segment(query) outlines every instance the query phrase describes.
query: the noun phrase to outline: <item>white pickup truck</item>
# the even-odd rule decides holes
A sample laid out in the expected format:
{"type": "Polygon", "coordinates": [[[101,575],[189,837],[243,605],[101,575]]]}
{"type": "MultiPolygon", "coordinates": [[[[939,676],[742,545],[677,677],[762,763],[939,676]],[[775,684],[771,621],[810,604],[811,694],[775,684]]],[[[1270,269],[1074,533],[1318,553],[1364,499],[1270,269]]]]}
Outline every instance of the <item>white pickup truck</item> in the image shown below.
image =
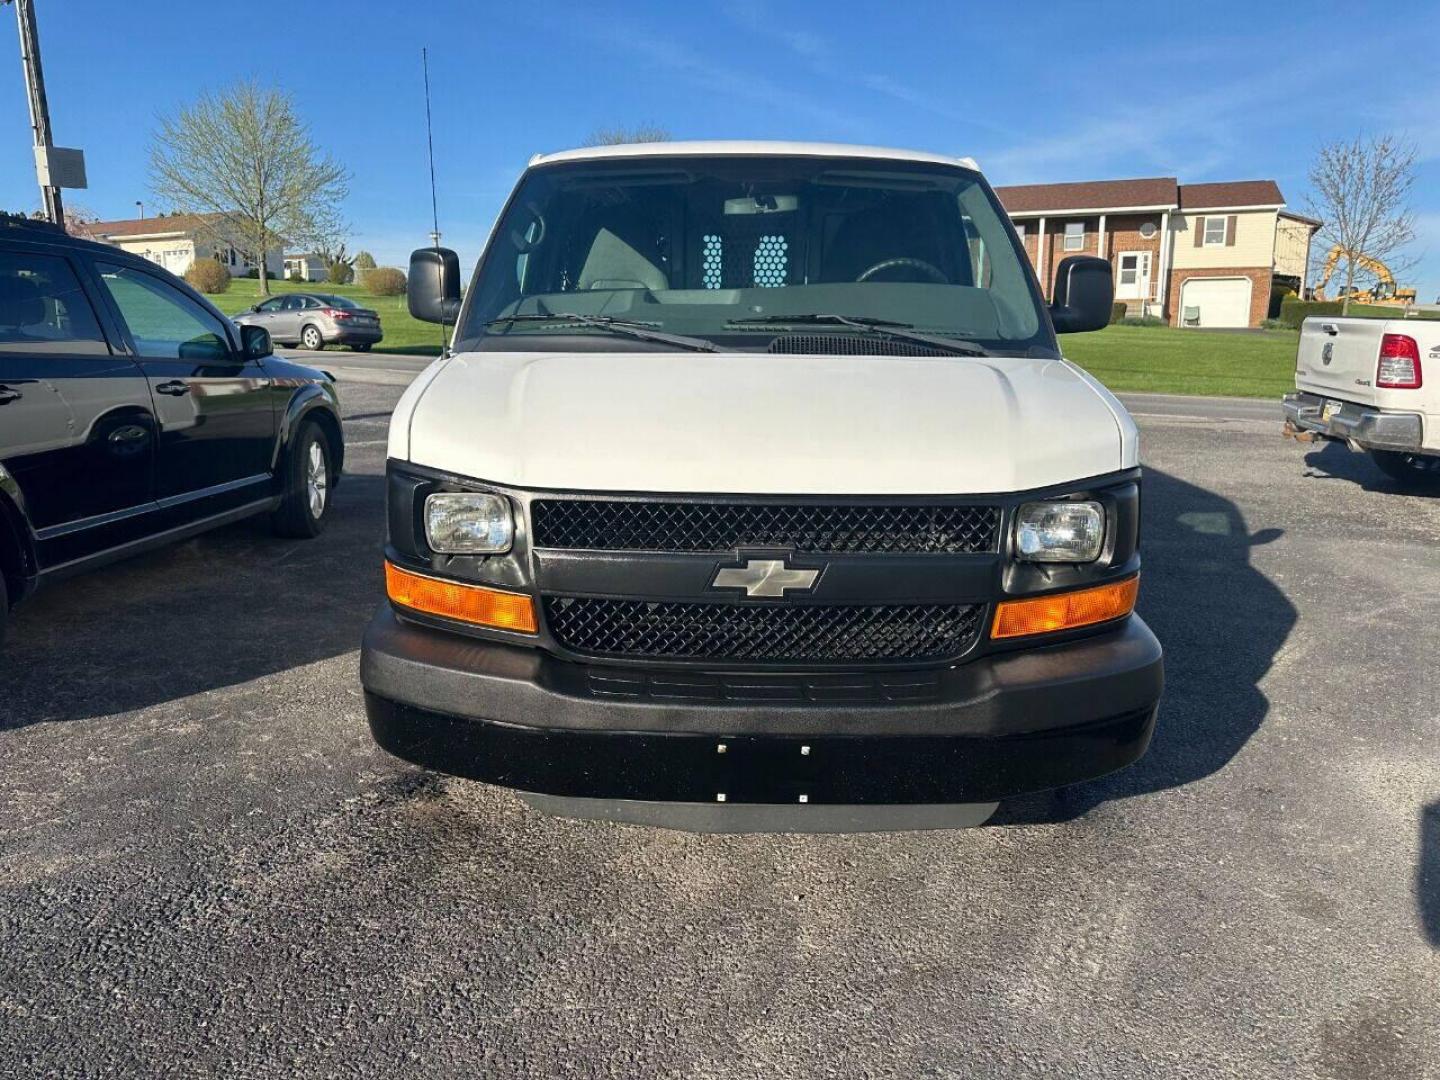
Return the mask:
{"type": "Polygon", "coordinates": [[[1093,256],[1063,259],[1047,306],[1013,228],[972,160],[874,148],[786,143],[670,143],[577,150],[534,159],[502,212],[462,301],[456,254],[433,247],[412,255],[408,304],[417,317],[455,325],[450,351],[415,380],[393,412],[388,449],[387,597],[364,636],[361,670],[371,731],[385,749],[423,766],[520,790],[532,804],[563,813],[705,829],[823,829],[958,825],[984,820],[1001,798],[1087,780],[1135,762],[1150,741],[1163,682],[1161,646],[1137,615],[1140,474],[1136,428],[1120,402],[1061,355],[1055,333],[1099,328],[1109,320],[1111,267],[1093,256]]]}
{"type": "Polygon", "coordinates": [[[1344,442],[1352,449],[1368,452],[1382,471],[1409,488],[1440,488],[1440,320],[1415,319],[1395,320],[1349,317],[1309,317],[1303,321],[1296,363],[1296,391],[1285,395],[1283,402],[1287,433],[1310,439],[1323,438],[1344,442]]]}

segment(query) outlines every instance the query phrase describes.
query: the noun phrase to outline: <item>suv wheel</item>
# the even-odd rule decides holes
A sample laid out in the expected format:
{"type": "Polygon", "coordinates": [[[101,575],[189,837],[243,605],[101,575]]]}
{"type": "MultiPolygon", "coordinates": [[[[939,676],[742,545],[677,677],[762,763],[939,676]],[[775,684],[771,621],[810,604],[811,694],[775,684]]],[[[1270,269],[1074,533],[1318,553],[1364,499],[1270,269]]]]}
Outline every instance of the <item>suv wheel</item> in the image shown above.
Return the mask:
{"type": "Polygon", "coordinates": [[[294,444],[283,466],[285,483],[282,501],[272,517],[273,527],[279,535],[300,538],[312,538],[321,533],[329,516],[334,482],[331,447],[319,424],[307,422],[301,426],[294,444]]]}
{"type": "Polygon", "coordinates": [[[1416,490],[1440,490],[1440,457],[1392,451],[1371,450],[1370,454],[1376,465],[1385,473],[1404,487],[1416,490]]]}
{"type": "Polygon", "coordinates": [[[7,587],[3,572],[0,570],[0,644],[3,644],[9,612],[9,600],[7,587]]]}
{"type": "Polygon", "coordinates": [[[321,351],[324,347],[324,340],[318,328],[312,325],[307,325],[302,329],[301,342],[305,349],[313,351],[321,351]]]}

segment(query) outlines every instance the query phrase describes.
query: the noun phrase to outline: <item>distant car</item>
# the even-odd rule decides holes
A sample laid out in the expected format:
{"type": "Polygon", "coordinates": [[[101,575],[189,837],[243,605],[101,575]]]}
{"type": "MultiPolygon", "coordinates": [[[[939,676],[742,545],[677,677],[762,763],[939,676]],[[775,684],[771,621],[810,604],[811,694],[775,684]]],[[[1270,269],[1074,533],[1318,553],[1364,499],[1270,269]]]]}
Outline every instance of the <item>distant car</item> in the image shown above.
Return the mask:
{"type": "Polygon", "coordinates": [[[346,297],[321,293],[291,293],[271,298],[234,317],[236,325],[264,326],[275,343],[299,346],[316,352],[329,344],[345,344],[358,351],[366,351],[383,339],[380,317],[374,310],[364,308],[346,297]]]}
{"type": "Polygon", "coordinates": [[[277,533],[312,538],[323,530],[343,464],[344,448],[337,391],[325,373],[275,356],[263,327],[236,327],[188,285],[156,265],[113,247],[74,239],[49,224],[0,225],[0,635],[10,606],[45,582],[256,514],[269,513],[277,533]]]}

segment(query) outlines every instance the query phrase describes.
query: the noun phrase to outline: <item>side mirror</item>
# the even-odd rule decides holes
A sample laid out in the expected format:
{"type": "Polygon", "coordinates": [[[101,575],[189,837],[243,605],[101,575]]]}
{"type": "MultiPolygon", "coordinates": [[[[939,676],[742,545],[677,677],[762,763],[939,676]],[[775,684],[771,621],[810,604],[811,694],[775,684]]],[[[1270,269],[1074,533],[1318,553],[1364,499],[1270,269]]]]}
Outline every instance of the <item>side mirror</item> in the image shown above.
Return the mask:
{"type": "Polygon", "coordinates": [[[273,344],[268,330],[261,326],[245,325],[240,327],[242,356],[247,360],[259,360],[273,355],[273,344]]]}
{"type": "Polygon", "coordinates": [[[411,253],[407,286],[407,300],[410,314],[419,320],[438,323],[454,323],[461,304],[459,257],[453,250],[442,248],[422,248],[411,253]]]}
{"type": "Polygon", "coordinates": [[[1062,260],[1057,269],[1050,312],[1055,333],[1087,332],[1104,328],[1110,322],[1114,291],[1111,263],[1106,260],[1093,256],[1071,256],[1062,260]]]}

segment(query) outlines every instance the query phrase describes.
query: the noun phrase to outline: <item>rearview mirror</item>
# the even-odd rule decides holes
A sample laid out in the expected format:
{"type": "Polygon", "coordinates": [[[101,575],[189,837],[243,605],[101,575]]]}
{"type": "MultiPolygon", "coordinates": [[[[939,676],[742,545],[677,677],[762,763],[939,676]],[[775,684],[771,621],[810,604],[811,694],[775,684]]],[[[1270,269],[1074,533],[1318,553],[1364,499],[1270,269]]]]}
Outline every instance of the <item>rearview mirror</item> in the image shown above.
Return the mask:
{"type": "Polygon", "coordinates": [[[419,320],[438,323],[454,323],[461,304],[459,257],[453,250],[435,247],[414,250],[410,258],[407,288],[407,301],[410,314],[419,320]]]}
{"type": "Polygon", "coordinates": [[[1050,312],[1055,333],[1087,332],[1104,328],[1110,322],[1114,291],[1111,263],[1107,260],[1093,256],[1071,256],[1062,260],[1057,269],[1050,312]]]}
{"type": "Polygon", "coordinates": [[[242,355],[248,360],[258,360],[273,355],[273,344],[268,330],[262,326],[245,325],[240,328],[241,336],[242,355]]]}

